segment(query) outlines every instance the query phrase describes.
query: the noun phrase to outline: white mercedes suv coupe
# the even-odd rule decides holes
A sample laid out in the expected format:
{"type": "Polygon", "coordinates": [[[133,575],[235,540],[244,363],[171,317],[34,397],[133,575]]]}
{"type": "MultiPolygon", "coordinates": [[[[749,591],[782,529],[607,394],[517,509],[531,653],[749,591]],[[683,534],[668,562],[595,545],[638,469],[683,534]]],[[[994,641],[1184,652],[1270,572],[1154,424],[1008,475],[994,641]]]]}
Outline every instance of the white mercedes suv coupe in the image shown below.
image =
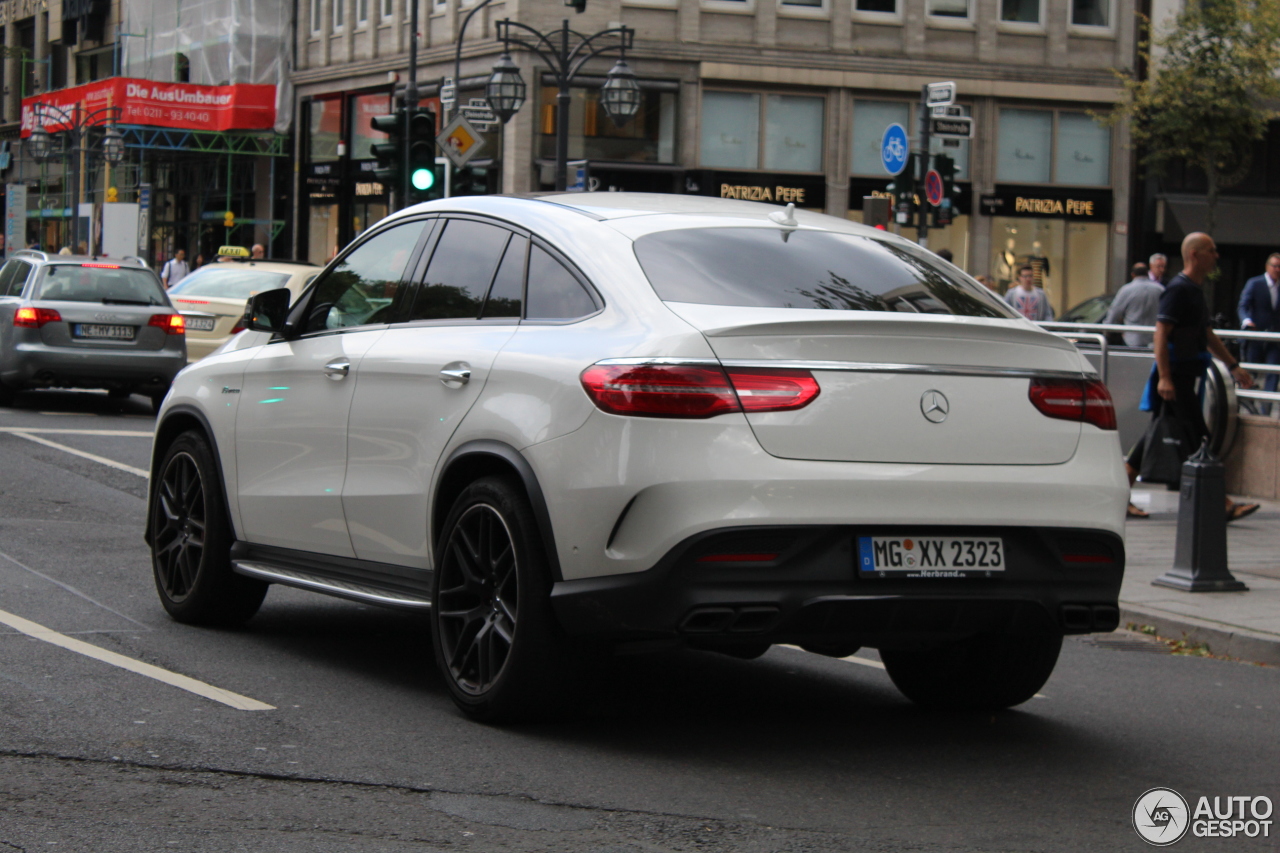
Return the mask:
{"type": "Polygon", "coordinates": [[[250,619],[273,582],[429,614],[437,664],[461,710],[479,719],[501,720],[551,712],[565,701],[584,651],[693,647],[753,658],[779,642],[838,657],[877,647],[893,681],[912,701],[933,706],[991,709],[1023,703],[1049,678],[1065,634],[1114,630],[1124,561],[1123,520],[1128,495],[1110,395],[1075,346],[1026,322],[963,272],[903,239],[837,218],[752,203],[687,196],[602,193],[447,199],[410,208],[379,222],[330,264],[292,306],[287,289],[258,294],[248,301],[243,333],[178,376],[156,423],[147,534],[160,601],[179,622],[226,624],[250,619]]]}

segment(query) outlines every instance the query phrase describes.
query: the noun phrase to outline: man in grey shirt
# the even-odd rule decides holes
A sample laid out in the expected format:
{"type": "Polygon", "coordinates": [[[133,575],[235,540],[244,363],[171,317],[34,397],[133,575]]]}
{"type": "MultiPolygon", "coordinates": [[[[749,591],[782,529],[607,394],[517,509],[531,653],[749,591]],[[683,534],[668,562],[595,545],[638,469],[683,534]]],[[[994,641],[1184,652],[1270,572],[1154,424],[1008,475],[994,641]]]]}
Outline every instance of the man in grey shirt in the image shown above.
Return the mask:
{"type": "MultiPolygon", "coordinates": [[[[1103,324],[1155,326],[1160,301],[1165,289],[1160,283],[1149,279],[1147,266],[1138,262],[1131,269],[1131,281],[1119,289],[1103,321],[1103,324]]],[[[1125,331],[1122,335],[1126,345],[1133,348],[1151,347],[1152,334],[1125,331]]]]}

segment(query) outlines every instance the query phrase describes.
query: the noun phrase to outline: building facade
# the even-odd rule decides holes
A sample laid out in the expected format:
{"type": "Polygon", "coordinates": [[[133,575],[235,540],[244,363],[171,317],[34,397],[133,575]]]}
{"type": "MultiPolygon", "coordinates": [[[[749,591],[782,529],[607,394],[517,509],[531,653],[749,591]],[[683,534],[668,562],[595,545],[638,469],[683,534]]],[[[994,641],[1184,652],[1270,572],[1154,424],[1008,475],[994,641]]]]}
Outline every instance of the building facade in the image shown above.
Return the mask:
{"type": "MultiPolygon", "coordinates": [[[[1058,311],[1120,285],[1127,265],[1131,163],[1124,129],[1099,122],[1120,96],[1112,69],[1132,67],[1135,42],[1133,4],[1124,0],[590,0],[583,15],[550,0],[496,0],[477,12],[462,36],[460,98],[477,97],[503,47],[494,38],[494,22],[507,18],[549,33],[566,20],[584,35],[621,24],[635,29],[635,44],[628,57],[644,96],[638,116],[619,129],[600,110],[597,91],[614,58],[599,58],[585,68],[572,92],[569,157],[588,161],[591,188],[726,195],[795,204],[860,221],[864,196],[884,193],[892,179],[880,165],[880,137],[891,122],[916,132],[922,84],[955,80],[959,107],[974,120],[973,140],[932,146],[957,160],[957,215],[950,226],[929,232],[930,249],[950,248],[958,265],[1007,285],[1022,263],[1031,263],[1058,311]]],[[[404,0],[303,0],[298,12],[296,71],[298,184],[299,250],[318,260],[385,210],[389,199],[370,181],[368,112],[389,108],[393,86],[407,77],[408,7],[404,0]]],[[[507,192],[545,191],[553,185],[556,90],[535,55],[512,50],[528,89],[528,101],[500,132],[487,135],[484,156],[494,188],[507,192]]],[[[476,0],[421,0],[419,75],[429,97],[452,68],[459,30],[476,0]]]]}

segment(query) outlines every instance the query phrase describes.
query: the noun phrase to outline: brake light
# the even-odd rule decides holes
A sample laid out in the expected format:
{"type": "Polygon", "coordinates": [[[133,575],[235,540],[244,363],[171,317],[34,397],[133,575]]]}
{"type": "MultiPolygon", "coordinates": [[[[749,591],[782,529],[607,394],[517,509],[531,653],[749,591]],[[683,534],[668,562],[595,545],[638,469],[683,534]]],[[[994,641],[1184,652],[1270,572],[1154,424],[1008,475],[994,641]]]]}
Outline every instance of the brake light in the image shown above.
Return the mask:
{"type": "Polygon", "coordinates": [[[180,314],[159,314],[152,315],[148,322],[149,326],[162,328],[167,334],[174,335],[185,334],[185,318],[180,314]]]}
{"type": "Polygon", "coordinates": [[[201,300],[179,297],[174,297],[174,301],[183,302],[181,303],[189,304],[206,305],[210,303],[206,300],[201,300]]]}
{"type": "Polygon", "coordinates": [[[15,311],[13,324],[17,327],[34,328],[38,329],[51,322],[60,322],[62,319],[58,310],[29,306],[19,308],[15,311]]]}
{"type": "Polygon", "coordinates": [[[1050,379],[1033,379],[1030,384],[1029,399],[1036,408],[1048,417],[1089,423],[1103,430],[1116,430],[1117,426],[1114,404],[1106,386],[1098,380],[1050,379]]]}
{"type": "Polygon", "coordinates": [[[584,388],[595,404],[605,412],[623,415],[699,419],[729,412],[766,412],[802,408],[817,396],[820,389],[811,374],[804,370],[767,368],[730,368],[727,372],[719,366],[648,364],[629,365],[596,364],[583,372],[581,379],[584,388]]]}
{"type": "Polygon", "coordinates": [[[115,269],[119,269],[121,265],[104,263],[82,263],[82,267],[98,268],[115,269]]]}

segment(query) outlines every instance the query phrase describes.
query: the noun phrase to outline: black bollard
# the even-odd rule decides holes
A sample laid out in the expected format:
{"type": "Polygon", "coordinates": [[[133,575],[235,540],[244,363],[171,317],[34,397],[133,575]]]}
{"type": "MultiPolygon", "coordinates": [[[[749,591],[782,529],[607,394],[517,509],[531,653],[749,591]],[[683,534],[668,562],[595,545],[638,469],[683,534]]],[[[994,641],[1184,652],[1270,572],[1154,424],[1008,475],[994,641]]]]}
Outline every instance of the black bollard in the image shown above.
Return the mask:
{"type": "Polygon", "coordinates": [[[1206,438],[1200,449],[1182,465],[1176,548],[1172,569],[1154,580],[1153,584],[1192,592],[1215,591],[1243,591],[1249,589],[1244,583],[1234,578],[1228,569],[1225,506],[1225,466],[1210,454],[1206,438]]]}

